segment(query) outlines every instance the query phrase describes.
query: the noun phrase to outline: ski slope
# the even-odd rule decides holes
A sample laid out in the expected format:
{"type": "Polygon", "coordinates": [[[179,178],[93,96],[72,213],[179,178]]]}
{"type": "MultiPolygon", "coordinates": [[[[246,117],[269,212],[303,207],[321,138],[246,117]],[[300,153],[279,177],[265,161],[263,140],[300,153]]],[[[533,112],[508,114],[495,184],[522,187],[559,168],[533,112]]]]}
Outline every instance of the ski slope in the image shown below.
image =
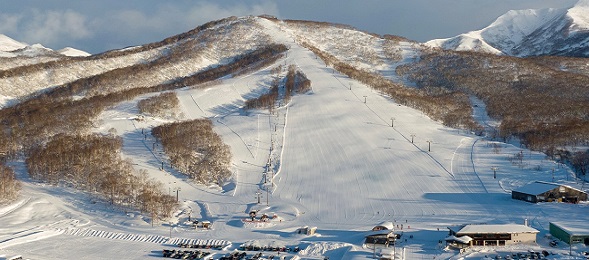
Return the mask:
{"type": "MultiPolygon", "coordinates": [[[[276,42],[290,45],[289,53],[274,65],[246,75],[225,78],[214,85],[185,87],[176,91],[180,101],[180,120],[208,118],[214,122],[215,130],[231,148],[233,177],[224,187],[209,187],[193,183],[171,168],[160,146],[148,132],[151,127],[177,119],[145,117],[139,121],[136,103],[148,95],[123,103],[104,112],[96,122],[95,132],[106,133],[113,130],[124,139],[122,155],[163,184],[162,188],[179,197],[180,207],[170,220],[151,224],[148,216],[132,210],[115,208],[89,195],[64,188],[48,187],[27,179],[23,165],[16,163],[20,178],[25,180],[22,199],[0,209],[0,256],[20,255],[32,259],[161,259],[161,248],[175,249],[179,240],[223,245],[223,250],[213,251],[216,258],[235,250],[243,243],[276,244],[302,247],[302,251],[282,253],[290,259],[368,259],[374,252],[361,246],[364,238],[372,227],[384,221],[393,221],[409,240],[401,240],[398,247],[404,249],[406,259],[463,259],[480,259],[494,252],[540,250],[547,246],[548,222],[567,217],[588,220],[586,204],[531,204],[511,199],[510,190],[534,180],[551,181],[554,167],[556,181],[572,180],[570,169],[545,159],[545,155],[521,149],[513,145],[484,139],[469,132],[445,127],[416,110],[400,105],[362,84],[335,72],[312,53],[296,44],[289,30],[274,22],[259,18],[260,23],[276,42]],[[474,223],[522,223],[530,219],[531,226],[541,231],[537,245],[491,248],[476,248],[461,255],[456,251],[444,251],[437,243],[447,237],[447,226],[474,223]],[[246,100],[261,95],[269,89],[273,76],[270,71],[277,64],[296,65],[312,82],[312,91],[294,96],[289,104],[282,103],[271,115],[267,110],[245,111],[241,108],[246,100]],[[253,209],[277,218],[265,224],[242,222],[253,209]],[[188,218],[214,222],[212,230],[192,229],[188,223],[188,218]],[[294,230],[303,226],[316,226],[318,234],[313,236],[296,235],[294,230]],[[526,162],[515,166],[506,158],[523,151],[526,162]],[[493,167],[497,167],[497,179],[493,178],[493,167]],[[495,142],[501,149],[493,149],[495,142]]],[[[562,255],[570,249],[563,246],[552,250],[562,255]]],[[[587,249],[575,246],[576,253],[587,249]]],[[[481,117],[481,111],[474,112],[481,117]]]]}

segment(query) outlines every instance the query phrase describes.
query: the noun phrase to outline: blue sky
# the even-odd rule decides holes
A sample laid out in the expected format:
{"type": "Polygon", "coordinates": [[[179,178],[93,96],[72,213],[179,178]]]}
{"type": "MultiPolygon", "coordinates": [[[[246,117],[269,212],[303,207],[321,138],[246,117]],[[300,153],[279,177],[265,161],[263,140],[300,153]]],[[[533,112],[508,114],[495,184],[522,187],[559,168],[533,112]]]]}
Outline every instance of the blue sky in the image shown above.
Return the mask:
{"type": "Polygon", "coordinates": [[[480,29],[488,25],[499,16],[509,10],[517,9],[563,8],[572,6],[578,0],[364,0],[360,1],[332,0],[279,0],[275,1],[263,0],[208,0],[204,1],[188,0],[55,0],[0,0],[0,34],[4,34],[16,40],[30,44],[40,43],[54,50],[69,46],[92,53],[157,41],[172,35],[184,32],[209,21],[233,15],[237,16],[267,14],[275,15],[281,19],[297,19],[343,23],[367,31],[380,34],[393,34],[419,41],[450,37],[467,31],[480,29]]]}

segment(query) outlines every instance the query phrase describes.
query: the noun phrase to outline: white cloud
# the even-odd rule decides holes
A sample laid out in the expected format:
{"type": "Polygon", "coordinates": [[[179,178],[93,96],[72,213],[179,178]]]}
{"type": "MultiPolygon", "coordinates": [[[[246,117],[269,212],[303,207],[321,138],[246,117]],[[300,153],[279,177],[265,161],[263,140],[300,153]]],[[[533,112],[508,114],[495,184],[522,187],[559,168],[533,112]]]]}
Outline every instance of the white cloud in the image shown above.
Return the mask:
{"type": "Polygon", "coordinates": [[[21,21],[23,16],[18,14],[0,14],[0,33],[4,34],[8,36],[15,34],[18,32],[18,25],[20,21],[21,21]]]}
{"type": "Polygon", "coordinates": [[[267,13],[278,14],[278,7],[274,2],[266,1],[251,5],[237,4],[230,6],[223,6],[216,2],[201,1],[196,3],[192,6],[180,6],[168,3],[160,5],[154,13],[147,13],[142,10],[130,10],[114,11],[102,18],[97,18],[96,25],[113,33],[120,33],[122,37],[133,37],[144,33],[151,34],[158,32],[165,32],[168,36],[184,32],[177,29],[179,28],[190,29],[207,22],[218,19],[230,16],[234,16],[257,15],[267,13]]]}
{"type": "Polygon", "coordinates": [[[207,22],[231,16],[243,16],[250,15],[271,14],[278,15],[278,8],[275,2],[263,0],[253,4],[233,3],[225,5],[221,2],[205,1],[193,2],[189,5],[180,5],[175,2],[163,2],[152,5],[151,10],[141,9],[136,9],[114,10],[108,11],[101,16],[94,18],[90,24],[100,36],[108,38],[100,39],[103,41],[111,41],[104,45],[109,45],[113,48],[118,48],[161,40],[167,37],[187,31],[207,22]]]}
{"type": "Polygon", "coordinates": [[[267,14],[271,14],[278,15],[278,6],[273,2],[267,2],[269,1],[248,6],[241,4],[237,4],[230,7],[224,7],[220,6],[216,3],[210,2],[202,2],[187,11],[185,18],[187,22],[197,23],[200,24],[225,17],[232,16],[254,15],[267,14]]]}
{"type": "Polygon", "coordinates": [[[25,21],[23,19],[22,31],[21,33],[26,41],[33,43],[52,44],[65,41],[82,39],[87,38],[92,36],[91,30],[87,26],[86,17],[80,13],[70,10],[61,11],[47,10],[42,11],[36,10],[32,10],[30,18],[25,21]]]}

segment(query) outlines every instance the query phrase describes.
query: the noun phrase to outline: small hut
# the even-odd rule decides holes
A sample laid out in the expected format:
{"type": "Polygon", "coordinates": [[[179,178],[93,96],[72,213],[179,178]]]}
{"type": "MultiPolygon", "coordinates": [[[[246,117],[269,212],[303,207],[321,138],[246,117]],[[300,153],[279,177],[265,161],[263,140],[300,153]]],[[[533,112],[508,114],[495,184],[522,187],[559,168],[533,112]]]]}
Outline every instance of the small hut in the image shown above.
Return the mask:
{"type": "Polygon", "coordinates": [[[298,233],[296,234],[302,234],[310,236],[315,234],[317,229],[317,227],[313,227],[303,226],[305,227],[298,228],[296,232],[298,233]]]}

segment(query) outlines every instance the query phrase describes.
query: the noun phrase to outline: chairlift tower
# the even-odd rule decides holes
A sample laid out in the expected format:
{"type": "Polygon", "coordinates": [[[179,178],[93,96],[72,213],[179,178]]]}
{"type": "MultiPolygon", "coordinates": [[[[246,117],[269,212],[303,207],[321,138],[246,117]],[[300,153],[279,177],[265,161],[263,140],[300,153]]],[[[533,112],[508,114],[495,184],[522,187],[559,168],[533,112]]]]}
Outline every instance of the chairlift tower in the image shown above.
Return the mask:
{"type": "Polygon", "coordinates": [[[255,194],[257,195],[257,203],[260,204],[261,202],[261,197],[260,197],[262,193],[260,189],[259,188],[255,194]]]}

